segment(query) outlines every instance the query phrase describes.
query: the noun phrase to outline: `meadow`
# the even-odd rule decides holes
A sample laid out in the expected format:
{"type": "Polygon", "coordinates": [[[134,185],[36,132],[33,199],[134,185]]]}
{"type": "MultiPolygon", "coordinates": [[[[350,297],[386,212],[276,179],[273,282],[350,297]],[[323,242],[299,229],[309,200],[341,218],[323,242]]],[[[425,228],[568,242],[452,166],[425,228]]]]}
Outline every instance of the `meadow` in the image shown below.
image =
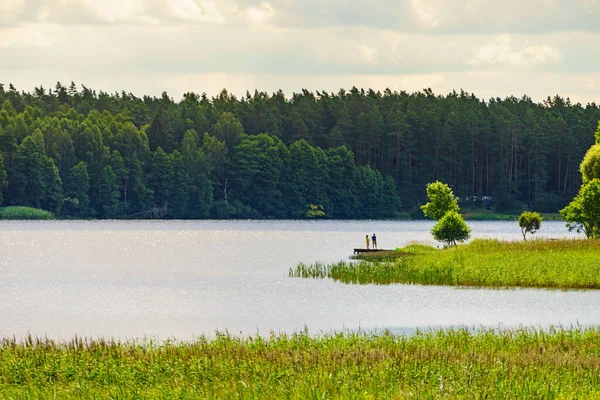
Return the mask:
{"type": "Polygon", "coordinates": [[[23,342],[7,339],[0,343],[0,397],[12,399],[51,398],[113,398],[168,398],[321,399],[344,398],[368,399],[391,398],[489,398],[493,399],[516,398],[600,398],[600,331],[589,329],[538,331],[532,330],[471,332],[463,328],[449,331],[426,332],[407,337],[401,336],[351,333],[314,337],[304,333],[239,339],[222,333],[211,339],[203,337],[189,343],[123,343],[101,340],[92,341],[77,339],[64,343],[29,338],[23,342]]]}
{"type": "Polygon", "coordinates": [[[412,245],[394,252],[371,256],[363,256],[360,262],[344,262],[328,265],[318,263],[311,265],[300,264],[295,268],[289,269],[289,276],[308,278],[329,278],[346,283],[365,284],[388,284],[395,283],[484,287],[527,287],[569,289],[600,289],[600,241],[576,239],[552,240],[504,241],[490,239],[478,239],[468,244],[442,249],[421,245],[412,245]]]}
{"type": "Polygon", "coordinates": [[[47,211],[39,209],[29,207],[19,206],[12,206],[8,207],[0,207],[0,220],[49,220],[54,218],[53,214],[47,211]]]}

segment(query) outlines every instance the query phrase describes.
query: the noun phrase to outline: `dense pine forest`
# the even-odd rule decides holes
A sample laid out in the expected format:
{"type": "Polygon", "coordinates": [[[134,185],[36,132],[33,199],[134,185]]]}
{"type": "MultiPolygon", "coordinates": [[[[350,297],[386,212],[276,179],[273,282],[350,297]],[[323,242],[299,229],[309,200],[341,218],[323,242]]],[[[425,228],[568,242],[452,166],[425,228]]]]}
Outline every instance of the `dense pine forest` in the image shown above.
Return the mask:
{"type": "Polygon", "coordinates": [[[537,104],[527,97],[483,100],[465,92],[436,95],[429,89],[416,93],[342,90],[336,94],[304,91],[287,97],[281,91],[271,95],[258,91],[238,99],[225,90],[216,97],[186,93],[178,103],[167,95],[140,98],[126,92],[111,94],[72,84],[67,86],[58,83],[54,89],[35,88],[31,93],[0,85],[0,205],[40,207],[62,217],[85,218],[298,218],[323,216],[330,218],[392,218],[401,210],[409,211],[425,200],[425,184],[439,179],[449,184],[466,206],[493,208],[497,211],[518,211],[528,207],[542,212],[555,212],[574,197],[582,183],[578,167],[585,153],[594,142],[600,111],[596,104],[578,105],[558,96],[537,104]]]}

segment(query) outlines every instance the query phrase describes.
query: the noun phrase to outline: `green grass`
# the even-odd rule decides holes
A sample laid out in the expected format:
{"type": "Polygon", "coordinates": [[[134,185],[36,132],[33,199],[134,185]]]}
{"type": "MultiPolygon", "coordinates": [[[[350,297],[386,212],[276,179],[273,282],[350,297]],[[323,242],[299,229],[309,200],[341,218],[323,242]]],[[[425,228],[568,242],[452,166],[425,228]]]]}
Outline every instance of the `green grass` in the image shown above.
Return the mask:
{"type": "Polygon", "coordinates": [[[411,246],[400,250],[408,254],[393,260],[386,259],[382,260],[363,261],[352,263],[342,262],[330,265],[307,265],[301,264],[289,270],[289,276],[294,277],[331,278],[345,283],[376,284],[404,283],[413,284],[489,287],[528,287],[574,289],[600,289],[600,241],[576,239],[562,240],[535,240],[510,242],[488,239],[479,239],[467,244],[441,250],[426,246],[411,246]]]}
{"type": "Polygon", "coordinates": [[[27,207],[19,206],[13,206],[9,207],[0,207],[0,220],[49,220],[54,218],[53,214],[47,211],[39,209],[27,207]]]}
{"type": "Polygon", "coordinates": [[[312,337],[305,334],[272,336],[268,339],[258,337],[243,339],[220,334],[214,339],[201,338],[189,343],[145,344],[74,340],[67,343],[30,340],[24,343],[7,340],[0,344],[0,398],[11,399],[88,399],[156,399],[218,399],[231,398],[254,399],[324,399],[485,398],[496,399],[519,398],[551,399],[600,398],[600,331],[579,329],[571,331],[555,330],[549,332],[526,330],[497,332],[485,331],[474,333],[461,329],[417,334],[409,337],[385,335],[347,334],[312,337]]]}

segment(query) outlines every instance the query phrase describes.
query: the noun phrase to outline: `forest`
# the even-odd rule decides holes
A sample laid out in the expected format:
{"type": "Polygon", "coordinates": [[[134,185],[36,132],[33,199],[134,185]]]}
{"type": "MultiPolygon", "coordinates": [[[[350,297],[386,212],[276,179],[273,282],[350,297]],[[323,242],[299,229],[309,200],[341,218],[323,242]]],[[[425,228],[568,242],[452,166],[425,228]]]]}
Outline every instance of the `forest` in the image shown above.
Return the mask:
{"type": "Polygon", "coordinates": [[[543,212],[556,212],[570,202],[581,186],[580,162],[594,141],[594,132],[599,129],[600,109],[596,104],[572,104],[570,100],[556,95],[538,104],[527,97],[483,100],[463,91],[438,96],[429,89],[413,93],[356,89],[335,93],[302,91],[289,97],[280,91],[271,95],[256,91],[239,98],[223,90],[216,98],[189,92],[178,102],[165,93],[160,97],[137,97],[128,92],[108,93],[73,84],[65,86],[59,82],[53,89],[39,87],[28,93],[0,83],[0,206],[26,206],[44,209],[64,218],[351,218],[394,218],[400,211],[409,212],[426,201],[425,184],[438,180],[449,183],[464,207],[488,207],[497,212],[517,212],[527,208],[543,212]]]}

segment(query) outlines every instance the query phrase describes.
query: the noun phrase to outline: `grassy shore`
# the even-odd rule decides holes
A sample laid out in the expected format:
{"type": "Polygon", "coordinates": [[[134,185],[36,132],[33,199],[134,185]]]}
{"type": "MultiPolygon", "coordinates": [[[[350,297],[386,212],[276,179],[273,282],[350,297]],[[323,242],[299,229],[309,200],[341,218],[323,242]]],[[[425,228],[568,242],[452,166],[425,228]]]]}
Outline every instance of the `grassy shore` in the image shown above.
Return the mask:
{"type": "Polygon", "coordinates": [[[363,399],[402,398],[487,398],[494,399],[517,398],[598,398],[600,394],[600,330],[585,330],[544,332],[527,330],[508,332],[485,331],[474,334],[463,329],[444,332],[423,333],[408,337],[381,335],[342,334],[315,338],[304,334],[263,338],[242,339],[221,335],[214,339],[201,338],[191,343],[155,345],[76,340],[60,344],[48,341],[33,341],[21,344],[7,339],[0,346],[0,397],[12,399],[49,398],[143,399],[172,398],[316,399],[349,398],[363,399]]]}
{"type": "Polygon", "coordinates": [[[411,284],[492,287],[530,287],[572,289],[600,289],[600,240],[569,239],[561,240],[537,240],[510,242],[488,239],[478,239],[468,244],[440,250],[424,245],[410,246],[401,250],[395,259],[375,259],[353,263],[342,262],[330,265],[317,264],[313,265],[301,264],[289,270],[289,276],[295,277],[330,278],[347,283],[370,284],[406,283],[411,284]]]}
{"type": "Polygon", "coordinates": [[[0,207],[0,220],[49,220],[54,218],[52,213],[44,210],[29,207],[17,206],[12,206],[10,207],[0,207]]]}

